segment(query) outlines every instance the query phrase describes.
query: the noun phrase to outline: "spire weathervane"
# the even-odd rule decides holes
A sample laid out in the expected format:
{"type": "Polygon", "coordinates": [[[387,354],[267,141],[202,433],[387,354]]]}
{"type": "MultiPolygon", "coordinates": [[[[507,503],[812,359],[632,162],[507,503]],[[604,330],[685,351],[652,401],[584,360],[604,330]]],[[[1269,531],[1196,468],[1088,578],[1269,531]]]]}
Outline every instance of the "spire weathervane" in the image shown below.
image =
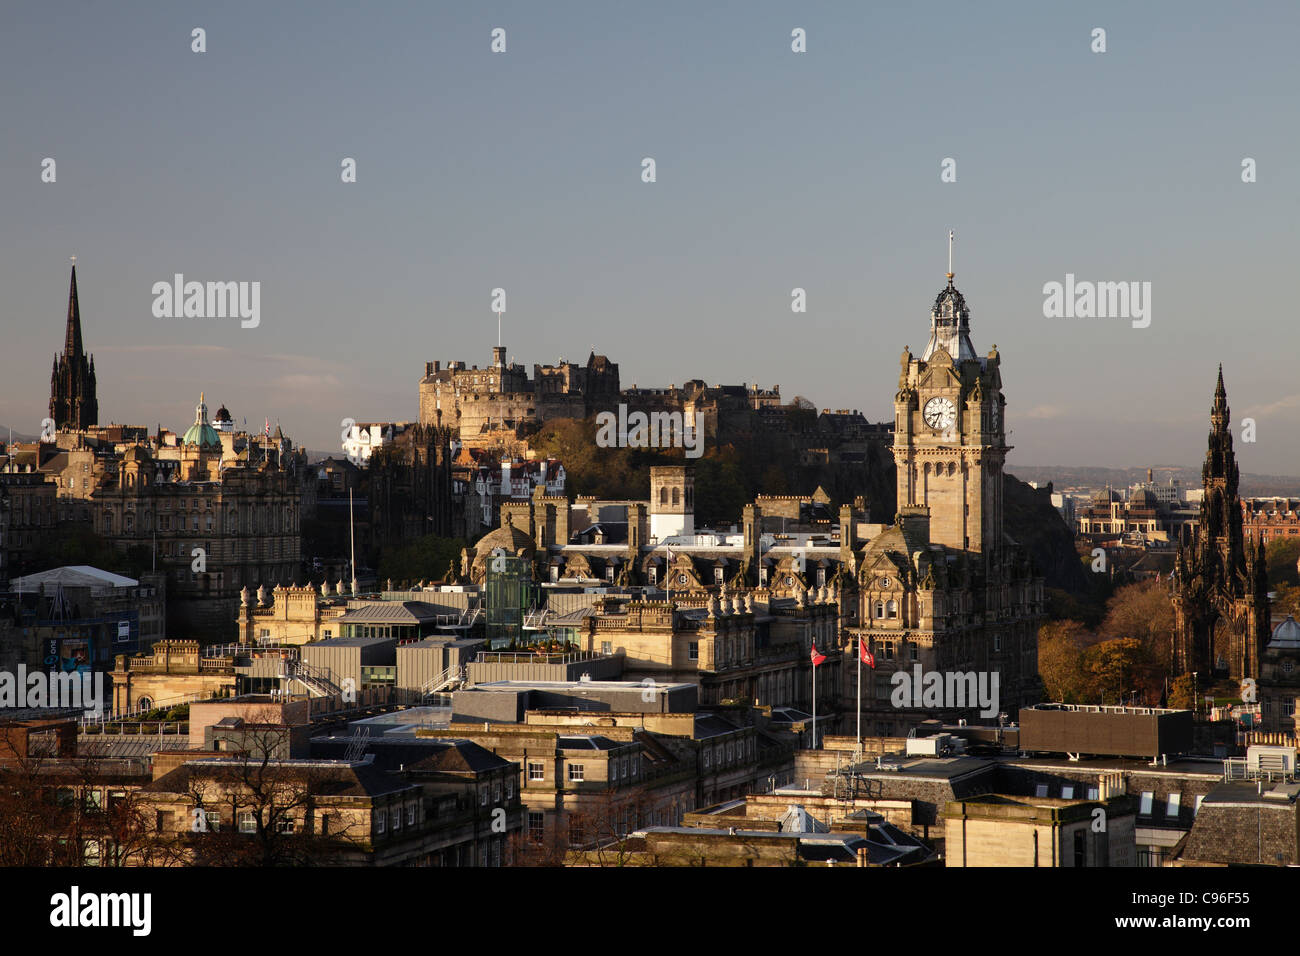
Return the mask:
{"type": "Polygon", "coordinates": [[[954,231],[950,229],[948,236],[948,270],[946,275],[951,284],[954,274],[952,264],[952,255],[953,249],[954,231]]]}

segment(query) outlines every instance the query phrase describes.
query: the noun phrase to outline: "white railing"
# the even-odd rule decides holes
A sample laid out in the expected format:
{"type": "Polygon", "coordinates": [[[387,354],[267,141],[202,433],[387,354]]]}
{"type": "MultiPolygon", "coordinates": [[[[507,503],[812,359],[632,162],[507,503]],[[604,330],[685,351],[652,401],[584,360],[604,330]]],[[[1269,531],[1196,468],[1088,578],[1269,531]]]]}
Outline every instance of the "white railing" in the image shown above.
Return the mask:
{"type": "Polygon", "coordinates": [[[102,727],[106,723],[111,723],[129,720],[154,711],[171,709],[178,706],[191,703],[217,699],[199,694],[189,694],[184,696],[156,701],[145,707],[138,707],[116,714],[110,715],[106,714],[95,717],[81,717],[78,721],[80,728],[85,728],[92,725],[102,727]]]}
{"type": "Polygon", "coordinates": [[[287,684],[297,681],[307,688],[309,695],[320,697],[327,697],[340,694],[342,690],[333,679],[332,672],[327,668],[316,668],[303,661],[295,659],[287,659],[282,673],[278,677],[287,684]]]}
{"type": "Polygon", "coordinates": [[[463,682],[464,678],[462,668],[453,665],[426,682],[422,689],[423,695],[428,697],[446,689],[452,684],[463,682]]]}

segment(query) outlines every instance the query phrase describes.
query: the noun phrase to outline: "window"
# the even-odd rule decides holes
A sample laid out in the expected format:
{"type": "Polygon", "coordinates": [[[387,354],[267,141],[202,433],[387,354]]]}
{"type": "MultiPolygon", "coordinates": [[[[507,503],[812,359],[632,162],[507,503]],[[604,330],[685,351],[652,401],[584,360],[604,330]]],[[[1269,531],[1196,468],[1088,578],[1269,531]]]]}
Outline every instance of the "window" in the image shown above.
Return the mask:
{"type": "Polygon", "coordinates": [[[383,835],[386,831],[387,815],[385,811],[380,811],[375,815],[376,823],[376,832],[383,835]]]}
{"type": "Polygon", "coordinates": [[[1067,800],[1074,799],[1074,786],[1070,785],[1062,785],[1061,792],[1061,798],[1067,800]]]}
{"type": "Polygon", "coordinates": [[[711,765],[711,748],[705,748],[703,751],[703,765],[705,769],[709,769],[711,765]]]}
{"type": "Polygon", "coordinates": [[[1092,800],[1099,800],[1099,787],[1089,787],[1087,790],[1087,799],[1092,800]]]}
{"type": "Polygon", "coordinates": [[[493,787],[492,799],[493,803],[499,803],[501,799],[501,784],[496,782],[493,787]]]}
{"type": "Polygon", "coordinates": [[[401,829],[402,825],[402,808],[399,806],[391,808],[391,829],[395,832],[401,829]]]}
{"type": "Polygon", "coordinates": [[[1174,820],[1178,818],[1180,811],[1181,797],[1181,793],[1177,792],[1172,792],[1168,797],[1166,813],[1167,817],[1174,820]]]}
{"type": "Polygon", "coordinates": [[[543,812],[539,811],[528,811],[528,837],[531,842],[539,844],[543,842],[544,832],[544,824],[545,816],[543,812]]]}
{"type": "Polygon", "coordinates": [[[219,831],[221,822],[219,811],[211,810],[206,810],[204,813],[204,819],[206,824],[207,830],[215,832],[219,831]]]}
{"type": "Polygon", "coordinates": [[[581,820],[571,816],[569,822],[569,842],[572,844],[581,844],[584,840],[584,829],[581,820]]]}
{"type": "Polygon", "coordinates": [[[417,805],[413,803],[407,806],[407,821],[406,819],[407,826],[414,826],[416,822],[417,805]]]}
{"type": "Polygon", "coordinates": [[[1037,784],[1035,790],[1035,796],[1039,798],[1044,798],[1048,796],[1048,784],[1037,784]]]}
{"type": "Polygon", "coordinates": [[[1139,811],[1139,815],[1148,816],[1152,814],[1154,796],[1154,792],[1150,791],[1143,791],[1141,794],[1139,811]]]}
{"type": "Polygon", "coordinates": [[[580,782],[584,781],[584,765],[580,764],[568,764],[568,780],[571,782],[580,782]]]}
{"type": "Polygon", "coordinates": [[[250,810],[240,811],[238,818],[238,832],[245,834],[251,834],[256,832],[257,828],[257,823],[256,814],[250,810]]]}
{"type": "Polygon", "coordinates": [[[688,659],[694,661],[699,661],[699,646],[698,642],[693,641],[688,643],[688,659]]]}
{"type": "Polygon", "coordinates": [[[488,789],[485,785],[480,791],[480,805],[485,807],[488,803],[488,789]]]}
{"type": "Polygon", "coordinates": [[[612,642],[608,641],[604,641],[601,645],[601,653],[605,655],[612,655],[612,642]]]}
{"type": "Polygon", "coordinates": [[[897,602],[891,599],[886,604],[886,616],[890,619],[896,619],[898,616],[897,602]]]}
{"type": "Polygon", "coordinates": [[[883,619],[885,614],[884,609],[884,603],[878,600],[875,604],[875,617],[878,619],[883,619]]]}
{"type": "Polygon", "coordinates": [[[528,762],[528,779],[531,781],[545,781],[545,771],[544,764],[539,762],[528,762]]]}
{"type": "Polygon", "coordinates": [[[721,567],[714,567],[714,579],[715,583],[720,584],[724,583],[724,569],[721,567]]]}
{"type": "Polygon", "coordinates": [[[287,818],[280,821],[277,827],[278,832],[282,834],[286,834],[290,835],[294,833],[296,829],[296,822],[291,818],[287,818]]]}
{"type": "Polygon", "coordinates": [[[651,566],[648,570],[648,579],[650,584],[657,584],[658,571],[657,567],[651,566]]]}

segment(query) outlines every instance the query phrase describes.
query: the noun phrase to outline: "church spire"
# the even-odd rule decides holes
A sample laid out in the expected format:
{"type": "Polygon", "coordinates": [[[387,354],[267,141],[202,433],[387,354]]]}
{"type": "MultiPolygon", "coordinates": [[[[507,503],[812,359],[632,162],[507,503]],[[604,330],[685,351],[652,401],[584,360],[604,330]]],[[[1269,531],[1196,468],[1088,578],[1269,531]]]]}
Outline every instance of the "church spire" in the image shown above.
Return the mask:
{"type": "Polygon", "coordinates": [[[50,416],[59,429],[81,430],[96,424],[98,419],[94,363],[84,353],[75,266],[75,257],[73,257],[68,298],[64,351],[56,354],[51,380],[50,416]]]}
{"type": "MultiPolygon", "coordinates": [[[[1227,401],[1222,371],[1222,366],[1220,363],[1218,373],[1218,378],[1211,413],[1212,432],[1211,433],[1212,443],[1215,436],[1219,436],[1227,433],[1230,420],[1230,411],[1227,401]]],[[[1227,447],[1231,450],[1231,436],[1227,435],[1227,447]]]]}
{"type": "Polygon", "coordinates": [[[75,259],[71,269],[70,288],[69,292],[65,341],[65,354],[71,357],[79,356],[83,349],[76,278],[75,265],[75,259]]]}

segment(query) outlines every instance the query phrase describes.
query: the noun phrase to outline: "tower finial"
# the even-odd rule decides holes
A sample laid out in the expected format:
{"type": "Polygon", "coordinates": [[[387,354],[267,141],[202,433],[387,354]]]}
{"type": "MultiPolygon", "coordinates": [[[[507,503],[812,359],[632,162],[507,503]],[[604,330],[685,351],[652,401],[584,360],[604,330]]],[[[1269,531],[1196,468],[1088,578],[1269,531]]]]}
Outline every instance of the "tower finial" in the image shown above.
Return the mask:
{"type": "Polygon", "coordinates": [[[948,270],[946,274],[950,285],[954,275],[952,261],[953,247],[953,243],[955,235],[951,228],[948,235],[948,270]]]}

